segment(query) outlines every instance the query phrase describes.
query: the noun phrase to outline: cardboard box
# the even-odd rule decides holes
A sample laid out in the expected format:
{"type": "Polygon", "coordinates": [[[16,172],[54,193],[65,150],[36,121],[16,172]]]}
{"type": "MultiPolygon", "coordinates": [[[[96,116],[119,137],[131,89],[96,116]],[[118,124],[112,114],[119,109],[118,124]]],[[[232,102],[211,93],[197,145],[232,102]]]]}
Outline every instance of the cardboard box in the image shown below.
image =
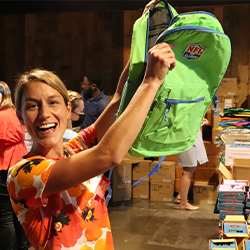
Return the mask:
{"type": "Polygon", "coordinates": [[[240,211],[234,211],[220,210],[219,214],[219,218],[220,220],[224,220],[226,216],[231,215],[236,216],[240,215],[244,215],[244,212],[240,211]]]}
{"type": "Polygon", "coordinates": [[[132,164],[130,160],[128,160],[124,159],[121,163],[113,169],[112,177],[111,179],[112,197],[112,201],[115,202],[122,201],[131,200],[132,192],[131,184],[132,174],[132,164]]]}
{"type": "Polygon", "coordinates": [[[233,166],[233,178],[236,180],[241,180],[245,179],[249,181],[250,183],[250,166],[233,166]]]}
{"type": "Polygon", "coordinates": [[[150,182],[150,200],[153,201],[158,201],[173,202],[174,190],[174,183],[170,182],[150,182]]]}
{"type": "MultiPolygon", "coordinates": [[[[163,161],[161,165],[160,166],[159,171],[157,174],[150,176],[150,182],[163,182],[174,183],[175,177],[175,162],[163,161]]],[[[153,161],[150,165],[150,170],[159,162],[157,161],[153,161]]]]}
{"type": "Polygon", "coordinates": [[[243,249],[243,241],[244,239],[248,239],[249,235],[249,231],[247,225],[247,223],[244,217],[244,215],[227,215],[224,220],[223,223],[223,239],[235,238],[239,249],[241,249],[241,245],[243,249]]]}
{"type": "MultiPolygon", "coordinates": [[[[175,155],[171,155],[167,156],[166,157],[164,160],[164,161],[168,161],[175,162],[177,166],[178,164],[178,157],[176,153],[175,155]]],[[[159,161],[161,157],[159,157],[158,159],[159,161]]]]}
{"type": "Polygon", "coordinates": [[[233,177],[232,170],[231,166],[226,166],[222,163],[220,162],[218,170],[219,170],[222,176],[223,177],[219,179],[219,183],[221,183],[225,180],[223,179],[233,180],[233,177]]]}
{"type": "Polygon", "coordinates": [[[217,91],[217,96],[235,96],[237,91],[237,78],[223,78],[217,91]]]}
{"type": "Polygon", "coordinates": [[[175,179],[181,179],[183,171],[183,167],[178,165],[176,165],[175,170],[175,179]]]}
{"type": "Polygon", "coordinates": [[[209,250],[238,250],[237,243],[235,239],[213,239],[209,240],[209,250]]]}
{"type": "Polygon", "coordinates": [[[234,159],[237,158],[245,158],[249,160],[250,160],[249,154],[250,150],[250,146],[249,148],[250,142],[250,135],[243,134],[241,135],[226,135],[225,138],[225,144],[226,142],[225,149],[225,165],[234,165],[234,159]]]}
{"type": "Polygon", "coordinates": [[[210,183],[208,184],[213,184],[218,185],[219,183],[219,170],[218,170],[214,168],[207,168],[197,167],[194,173],[194,180],[197,181],[205,181],[210,183]]]}
{"type": "Polygon", "coordinates": [[[219,167],[219,162],[220,164],[219,157],[220,156],[215,156],[209,155],[208,157],[208,161],[206,166],[208,167],[206,168],[214,168],[214,169],[218,167],[219,167]]]}
{"type": "Polygon", "coordinates": [[[223,151],[223,147],[216,147],[218,146],[213,143],[209,141],[204,141],[204,145],[206,150],[206,152],[208,156],[211,155],[215,156],[216,155],[221,155],[219,154],[223,151]]]}
{"type": "Polygon", "coordinates": [[[137,181],[144,177],[148,175],[150,171],[150,163],[153,161],[147,160],[142,160],[137,163],[132,163],[132,167],[133,171],[132,172],[133,176],[132,179],[137,181]]]}
{"type": "Polygon", "coordinates": [[[217,186],[208,184],[208,182],[201,182],[195,181],[194,184],[193,194],[193,198],[194,202],[198,204],[202,204],[215,205],[218,195],[217,190],[217,186]]]}
{"type": "Polygon", "coordinates": [[[250,250],[250,240],[248,239],[244,239],[243,242],[243,250],[250,250]]]}
{"type": "Polygon", "coordinates": [[[129,153],[127,153],[124,158],[132,160],[135,162],[137,162],[141,160],[145,160],[144,159],[143,157],[139,157],[139,158],[131,156],[129,153]]]}
{"type": "Polygon", "coordinates": [[[233,95],[217,95],[219,102],[219,107],[221,110],[235,107],[236,105],[236,99],[237,97],[233,95]]]}
{"type": "MultiPolygon", "coordinates": [[[[149,199],[149,182],[148,180],[144,180],[137,185],[137,186],[132,188],[133,194],[133,198],[145,199],[149,199]]],[[[133,181],[133,185],[135,182],[137,181],[133,181]]]]}

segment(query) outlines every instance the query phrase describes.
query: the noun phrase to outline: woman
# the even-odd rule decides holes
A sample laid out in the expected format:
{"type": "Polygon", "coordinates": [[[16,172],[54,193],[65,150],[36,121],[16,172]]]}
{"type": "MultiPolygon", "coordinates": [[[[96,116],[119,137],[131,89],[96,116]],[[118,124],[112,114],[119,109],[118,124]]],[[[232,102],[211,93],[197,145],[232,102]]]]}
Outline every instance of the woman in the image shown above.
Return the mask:
{"type": "Polygon", "coordinates": [[[66,88],[62,82],[56,75],[49,71],[36,69],[26,73],[20,77],[16,89],[15,98],[18,117],[25,125],[33,140],[31,152],[9,170],[8,183],[8,188],[11,198],[13,207],[29,238],[34,249],[113,249],[112,235],[104,196],[108,183],[107,179],[101,175],[103,173],[121,162],[140,130],[156,93],[163,82],[168,70],[175,67],[175,57],[170,45],[162,43],[157,45],[148,52],[148,61],[144,79],[127,108],[119,118],[114,122],[114,116],[118,109],[124,84],[127,78],[129,65],[128,63],[119,80],[116,92],[111,102],[94,124],[79,132],[78,136],[69,141],[66,145],[75,153],[70,157],[66,157],[63,148],[63,137],[71,111],[71,105],[69,101],[66,88]]]}
{"type": "Polygon", "coordinates": [[[83,121],[85,116],[84,113],[84,104],[82,96],[77,92],[75,91],[69,90],[68,93],[69,100],[71,104],[71,116],[67,123],[67,128],[63,136],[64,143],[70,140],[72,138],[78,134],[76,133],[80,131],[80,125],[81,125],[83,121]]]}
{"type": "Polygon", "coordinates": [[[7,175],[8,169],[21,159],[23,155],[27,154],[27,150],[24,141],[24,137],[25,129],[20,123],[16,115],[12,101],[10,89],[6,83],[0,80],[0,249],[7,250],[14,249],[14,245],[16,236],[17,236],[17,243],[18,249],[28,249],[28,241],[24,231],[20,224],[17,220],[12,208],[7,188],[7,175]]]}
{"type": "Polygon", "coordinates": [[[72,126],[73,130],[78,130],[83,121],[85,117],[84,112],[84,104],[82,96],[77,92],[75,91],[69,90],[68,92],[69,100],[71,104],[71,116],[72,126]]]}

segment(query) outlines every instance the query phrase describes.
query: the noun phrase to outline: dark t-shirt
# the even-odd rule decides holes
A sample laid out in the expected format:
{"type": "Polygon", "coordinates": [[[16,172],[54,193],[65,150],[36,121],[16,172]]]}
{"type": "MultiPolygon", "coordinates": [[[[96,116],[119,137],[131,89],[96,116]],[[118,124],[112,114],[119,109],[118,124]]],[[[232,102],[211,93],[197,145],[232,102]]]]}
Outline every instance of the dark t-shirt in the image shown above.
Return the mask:
{"type": "Polygon", "coordinates": [[[104,96],[103,90],[97,97],[88,99],[85,101],[84,102],[84,107],[85,119],[82,124],[81,127],[81,129],[85,128],[89,126],[94,123],[110,102],[107,96],[105,94],[104,96]]]}

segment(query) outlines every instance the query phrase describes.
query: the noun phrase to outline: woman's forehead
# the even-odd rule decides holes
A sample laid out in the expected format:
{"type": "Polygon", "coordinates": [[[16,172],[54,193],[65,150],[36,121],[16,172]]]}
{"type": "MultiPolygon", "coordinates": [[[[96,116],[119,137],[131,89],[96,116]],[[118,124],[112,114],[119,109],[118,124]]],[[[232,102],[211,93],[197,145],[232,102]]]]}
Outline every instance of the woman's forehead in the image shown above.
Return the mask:
{"type": "Polygon", "coordinates": [[[34,82],[30,82],[24,89],[22,99],[25,100],[26,98],[30,98],[34,97],[40,99],[40,98],[51,97],[55,96],[63,98],[62,94],[54,88],[49,85],[48,84],[41,81],[32,81],[34,82]]]}

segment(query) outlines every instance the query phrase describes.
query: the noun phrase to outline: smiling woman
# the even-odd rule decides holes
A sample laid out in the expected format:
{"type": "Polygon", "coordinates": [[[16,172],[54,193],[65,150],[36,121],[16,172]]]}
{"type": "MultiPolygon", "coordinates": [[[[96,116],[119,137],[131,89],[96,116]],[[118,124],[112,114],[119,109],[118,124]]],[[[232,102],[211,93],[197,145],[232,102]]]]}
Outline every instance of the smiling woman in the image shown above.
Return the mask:
{"type": "Polygon", "coordinates": [[[71,114],[71,106],[66,89],[61,80],[53,73],[47,70],[35,69],[22,75],[18,82],[15,95],[18,117],[26,127],[33,140],[31,151],[20,161],[9,170],[7,183],[13,207],[32,244],[35,249],[79,249],[110,250],[114,249],[109,219],[104,196],[109,180],[102,174],[121,162],[140,130],[156,93],[166,76],[169,65],[175,66],[175,56],[170,46],[165,43],[157,45],[148,52],[148,61],[144,79],[127,108],[115,122],[114,118],[120,103],[123,88],[128,76],[129,62],[126,66],[120,77],[115,94],[109,105],[92,125],[80,131],[74,138],[67,142],[65,147],[63,143],[63,135],[67,126],[67,122],[71,114]],[[64,148],[70,149],[65,153],[64,148]],[[67,157],[72,152],[72,156],[67,157]]]}

